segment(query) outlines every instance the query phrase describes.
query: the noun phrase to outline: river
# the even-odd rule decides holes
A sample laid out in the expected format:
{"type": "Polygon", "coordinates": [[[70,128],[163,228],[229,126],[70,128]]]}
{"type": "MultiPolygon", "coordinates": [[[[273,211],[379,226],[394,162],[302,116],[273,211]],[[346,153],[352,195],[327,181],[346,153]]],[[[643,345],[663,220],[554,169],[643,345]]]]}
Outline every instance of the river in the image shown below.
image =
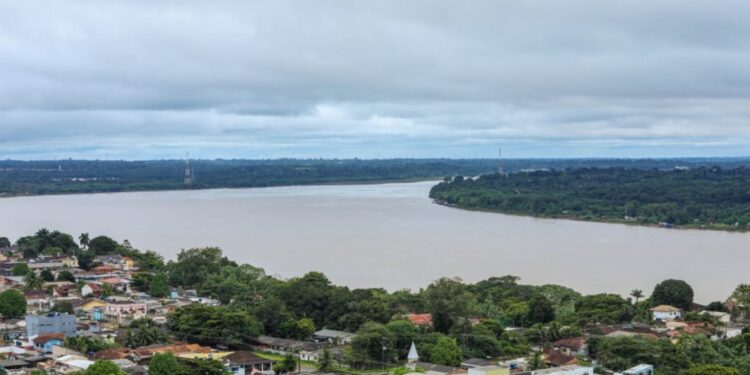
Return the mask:
{"type": "Polygon", "coordinates": [[[15,239],[44,227],[77,235],[82,232],[108,235],[120,241],[127,239],[137,248],[154,250],[171,259],[183,248],[218,245],[230,259],[263,267],[268,273],[282,277],[294,277],[312,270],[323,271],[333,282],[354,287],[384,287],[390,290],[405,288],[417,289],[442,276],[457,276],[469,282],[509,274],[520,276],[523,282],[532,284],[555,283],[571,287],[583,293],[616,292],[624,295],[637,288],[648,294],[656,283],[667,278],[682,278],[693,286],[698,303],[725,299],[739,283],[750,282],[750,234],[692,230],[675,230],[562,220],[532,218],[462,210],[436,205],[427,197],[432,182],[363,185],[337,185],[47,196],[0,199],[0,235],[15,239]]]}

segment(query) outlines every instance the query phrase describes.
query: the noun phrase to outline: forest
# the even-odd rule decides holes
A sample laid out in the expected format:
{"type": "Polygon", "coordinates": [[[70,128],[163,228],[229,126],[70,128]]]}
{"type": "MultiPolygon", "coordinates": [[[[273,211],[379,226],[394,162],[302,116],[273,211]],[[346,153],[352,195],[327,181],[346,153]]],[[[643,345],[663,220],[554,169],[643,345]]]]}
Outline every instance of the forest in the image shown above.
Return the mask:
{"type": "MultiPolygon", "coordinates": [[[[125,161],[119,160],[96,160],[0,161],[0,197],[5,196],[160,190],[256,187],[314,184],[383,182],[440,179],[446,176],[475,176],[497,171],[499,162],[495,159],[392,159],[372,160],[350,159],[286,159],[264,160],[218,160],[191,160],[192,182],[188,187],[184,181],[186,164],[184,160],[125,161]]],[[[749,164],[748,159],[736,158],[693,158],[689,159],[512,159],[503,162],[504,171],[515,172],[532,169],[559,169],[589,167],[603,168],[616,167],[651,169],[655,168],[662,169],[678,166],[694,167],[716,165],[727,169],[749,164]]]]}
{"type": "Polygon", "coordinates": [[[431,189],[430,195],[436,202],[454,207],[542,217],[629,223],[644,225],[747,231],[750,226],[750,169],[745,167],[727,169],[717,166],[689,169],[683,168],[667,170],[624,168],[577,168],[531,171],[506,174],[489,174],[474,178],[454,177],[448,178],[431,189]]]}

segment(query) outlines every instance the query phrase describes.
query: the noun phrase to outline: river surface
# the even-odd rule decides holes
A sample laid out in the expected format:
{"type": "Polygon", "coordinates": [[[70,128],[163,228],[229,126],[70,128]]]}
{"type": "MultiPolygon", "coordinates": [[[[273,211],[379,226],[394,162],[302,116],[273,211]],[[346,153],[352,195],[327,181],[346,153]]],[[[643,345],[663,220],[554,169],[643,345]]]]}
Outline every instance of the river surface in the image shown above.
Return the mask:
{"type": "Polygon", "coordinates": [[[510,274],[522,277],[522,282],[536,284],[555,283],[571,287],[583,293],[616,292],[624,295],[637,288],[648,294],[656,283],[667,278],[682,278],[694,287],[697,302],[726,299],[738,283],[750,283],[750,234],[692,230],[674,230],[621,225],[523,217],[461,210],[433,204],[427,195],[433,182],[367,185],[335,185],[261,188],[24,197],[0,199],[0,236],[9,236],[13,240],[42,228],[57,229],[75,235],[84,232],[109,235],[119,241],[127,239],[137,248],[154,250],[171,259],[183,248],[218,245],[230,259],[263,267],[270,274],[286,278],[301,275],[310,270],[323,271],[333,282],[354,287],[384,287],[390,290],[409,288],[416,290],[443,276],[457,276],[469,282],[510,274]]]}

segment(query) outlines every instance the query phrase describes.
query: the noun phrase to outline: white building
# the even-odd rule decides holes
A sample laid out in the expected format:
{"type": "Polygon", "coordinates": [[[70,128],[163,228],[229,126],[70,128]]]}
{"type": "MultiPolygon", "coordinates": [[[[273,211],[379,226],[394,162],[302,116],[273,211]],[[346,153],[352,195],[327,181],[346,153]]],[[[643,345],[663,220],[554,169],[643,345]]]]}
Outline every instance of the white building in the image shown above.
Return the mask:
{"type": "Polygon", "coordinates": [[[590,367],[574,365],[567,365],[569,366],[564,366],[544,369],[532,371],[532,375],[594,375],[594,368],[590,367]]]}
{"type": "Polygon", "coordinates": [[[653,375],[654,373],[654,369],[652,365],[644,364],[640,364],[627,370],[623,371],[621,375],[653,375]]]}
{"type": "Polygon", "coordinates": [[[657,320],[666,321],[678,319],[682,317],[683,312],[684,311],[676,307],[668,305],[660,305],[651,309],[653,320],[657,320]]]}

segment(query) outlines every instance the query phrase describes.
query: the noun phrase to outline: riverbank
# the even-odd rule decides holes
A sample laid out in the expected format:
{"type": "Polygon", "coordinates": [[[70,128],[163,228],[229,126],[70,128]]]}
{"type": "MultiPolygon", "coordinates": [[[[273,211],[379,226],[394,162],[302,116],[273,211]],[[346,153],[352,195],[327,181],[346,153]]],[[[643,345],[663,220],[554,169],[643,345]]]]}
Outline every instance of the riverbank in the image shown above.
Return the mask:
{"type": "Polygon", "coordinates": [[[530,213],[499,210],[487,208],[465,207],[436,199],[431,199],[435,204],[451,208],[469,211],[491,213],[522,217],[527,217],[554,220],[565,220],[577,222],[582,222],[625,225],[629,226],[662,229],[692,230],[699,231],[715,231],[732,233],[745,234],[750,232],[750,228],[739,228],[731,226],[719,225],[670,225],[647,223],[642,223],[632,220],[607,218],[597,219],[590,219],[582,217],[568,216],[541,215],[530,213]]]}

